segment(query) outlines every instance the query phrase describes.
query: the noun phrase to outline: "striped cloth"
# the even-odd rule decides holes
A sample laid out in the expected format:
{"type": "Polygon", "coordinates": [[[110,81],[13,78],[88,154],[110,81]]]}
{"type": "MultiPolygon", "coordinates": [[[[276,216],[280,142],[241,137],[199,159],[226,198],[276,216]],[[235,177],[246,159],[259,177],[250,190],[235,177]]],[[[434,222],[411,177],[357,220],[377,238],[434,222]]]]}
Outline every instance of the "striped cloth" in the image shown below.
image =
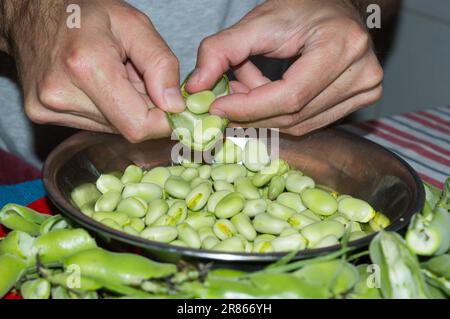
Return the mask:
{"type": "Polygon", "coordinates": [[[369,139],[385,147],[398,155],[408,162],[418,173],[423,181],[442,189],[445,178],[450,175],[450,106],[446,107],[438,108],[412,113],[408,113],[372,121],[359,123],[354,123],[341,126],[346,130],[369,139]]]}

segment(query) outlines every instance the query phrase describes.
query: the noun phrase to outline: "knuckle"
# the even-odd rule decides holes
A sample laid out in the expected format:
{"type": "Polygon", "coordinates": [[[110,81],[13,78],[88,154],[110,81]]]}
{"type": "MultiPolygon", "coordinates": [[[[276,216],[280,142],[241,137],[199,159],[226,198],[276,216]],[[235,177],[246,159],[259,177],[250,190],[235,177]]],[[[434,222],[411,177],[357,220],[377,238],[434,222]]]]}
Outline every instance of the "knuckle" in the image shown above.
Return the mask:
{"type": "Polygon", "coordinates": [[[381,98],[383,94],[383,86],[381,85],[379,85],[369,93],[368,93],[366,101],[366,104],[369,105],[374,103],[381,99],[381,98]]]}
{"type": "Polygon", "coordinates": [[[125,127],[121,132],[121,133],[129,142],[134,143],[138,143],[144,141],[146,137],[146,133],[142,126],[138,124],[132,123],[131,123],[125,127]]]}
{"type": "Polygon", "coordinates": [[[216,45],[216,41],[214,37],[210,36],[201,41],[199,48],[200,48],[199,51],[209,53],[215,51],[216,45]]]}
{"type": "Polygon", "coordinates": [[[40,109],[40,106],[36,103],[29,101],[25,101],[24,108],[25,113],[28,118],[33,122],[37,124],[43,124],[47,123],[46,119],[43,115],[43,113],[40,109]]]}
{"type": "Polygon", "coordinates": [[[366,78],[370,81],[369,85],[371,87],[379,85],[383,80],[384,76],[384,72],[382,67],[381,66],[377,61],[376,63],[374,63],[369,67],[368,68],[366,78]]]}
{"type": "Polygon", "coordinates": [[[40,103],[45,106],[51,109],[58,110],[64,110],[66,107],[66,102],[63,96],[64,89],[61,86],[61,85],[51,80],[44,80],[38,87],[37,92],[38,98],[40,103]]]}
{"type": "Polygon", "coordinates": [[[362,56],[370,47],[370,37],[369,35],[358,22],[352,20],[352,21],[347,23],[347,46],[349,49],[349,53],[353,59],[362,56]]]}
{"type": "Polygon", "coordinates": [[[64,63],[69,73],[76,77],[82,77],[98,66],[98,60],[95,54],[92,54],[92,50],[88,50],[84,48],[76,48],[71,50],[70,50],[65,59],[64,58],[64,63]]]}

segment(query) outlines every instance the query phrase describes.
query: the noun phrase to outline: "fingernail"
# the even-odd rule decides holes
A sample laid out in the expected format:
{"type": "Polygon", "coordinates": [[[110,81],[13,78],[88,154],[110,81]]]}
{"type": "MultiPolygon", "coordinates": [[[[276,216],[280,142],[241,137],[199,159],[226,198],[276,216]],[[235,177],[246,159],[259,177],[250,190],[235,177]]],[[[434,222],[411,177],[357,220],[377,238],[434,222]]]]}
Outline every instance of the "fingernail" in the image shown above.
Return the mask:
{"type": "Polygon", "coordinates": [[[180,111],[184,109],[185,108],[185,104],[180,92],[180,89],[176,87],[172,87],[174,88],[168,88],[164,90],[164,101],[167,108],[171,108],[169,109],[174,111],[178,110],[180,111]]]}

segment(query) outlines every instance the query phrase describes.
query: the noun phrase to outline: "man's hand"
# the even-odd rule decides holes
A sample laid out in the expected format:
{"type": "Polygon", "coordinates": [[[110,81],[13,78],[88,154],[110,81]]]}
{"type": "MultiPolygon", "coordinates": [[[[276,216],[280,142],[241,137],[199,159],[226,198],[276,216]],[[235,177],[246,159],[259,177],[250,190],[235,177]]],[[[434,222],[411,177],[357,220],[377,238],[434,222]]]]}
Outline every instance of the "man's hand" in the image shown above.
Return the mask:
{"type": "Polygon", "coordinates": [[[371,104],[381,97],[383,72],[371,47],[370,38],[356,9],[349,0],[269,0],[249,13],[237,24],[204,40],[199,49],[196,69],[186,86],[187,90],[194,92],[211,87],[221,74],[232,67],[238,81],[232,83],[233,94],[219,99],[212,105],[210,113],[226,116],[240,126],[275,127],[294,135],[300,135],[331,123],[363,106],[371,104]],[[282,59],[297,58],[281,79],[273,82],[264,76],[248,58],[255,55],[282,59]]]}
{"type": "Polygon", "coordinates": [[[37,1],[23,0],[4,0],[2,6],[2,21],[4,38],[8,39],[7,49],[15,57],[24,92],[25,112],[34,122],[61,125],[91,130],[109,132],[119,132],[132,142],[137,142],[145,139],[167,135],[170,131],[163,111],[180,112],[185,108],[179,89],[179,68],[177,59],[154,28],[146,16],[122,1],[114,0],[90,0],[70,1],[81,6],[81,28],[69,29],[66,24],[66,1],[60,0],[37,1]]]}

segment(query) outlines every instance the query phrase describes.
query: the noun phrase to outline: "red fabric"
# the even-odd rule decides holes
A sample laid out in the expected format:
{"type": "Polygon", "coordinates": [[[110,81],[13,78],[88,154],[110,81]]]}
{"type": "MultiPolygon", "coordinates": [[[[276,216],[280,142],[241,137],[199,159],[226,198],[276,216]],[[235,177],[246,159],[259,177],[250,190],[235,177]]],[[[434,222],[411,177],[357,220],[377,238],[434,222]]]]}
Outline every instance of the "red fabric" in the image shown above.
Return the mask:
{"type": "Polygon", "coordinates": [[[2,150],[0,150],[0,185],[10,185],[32,180],[37,179],[41,177],[40,171],[36,168],[27,163],[13,155],[2,150]]]}

